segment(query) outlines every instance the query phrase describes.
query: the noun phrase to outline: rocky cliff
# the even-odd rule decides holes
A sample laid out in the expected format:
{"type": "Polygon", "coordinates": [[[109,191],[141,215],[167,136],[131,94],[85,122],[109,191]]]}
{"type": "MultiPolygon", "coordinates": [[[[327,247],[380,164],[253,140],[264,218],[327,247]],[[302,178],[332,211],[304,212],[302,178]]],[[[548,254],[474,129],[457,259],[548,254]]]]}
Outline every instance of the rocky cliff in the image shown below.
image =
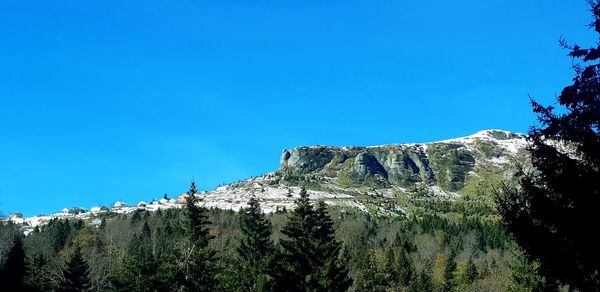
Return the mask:
{"type": "Polygon", "coordinates": [[[370,147],[329,147],[325,146],[303,147],[283,151],[277,174],[282,175],[285,180],[292,181],[301,177],[329,178],[342,187],[360,187],[387,188],[396,186],[405,188],[420,183],[428,185],[437,185],[445,191],[456,192],[463,188],[469,175],[475,173],[475,167],[501,167],[514,158],[525,154],[526,139],[524,135],[498,130],[486,130],[467,137],[432,143],[376,146],[370,147]]]}

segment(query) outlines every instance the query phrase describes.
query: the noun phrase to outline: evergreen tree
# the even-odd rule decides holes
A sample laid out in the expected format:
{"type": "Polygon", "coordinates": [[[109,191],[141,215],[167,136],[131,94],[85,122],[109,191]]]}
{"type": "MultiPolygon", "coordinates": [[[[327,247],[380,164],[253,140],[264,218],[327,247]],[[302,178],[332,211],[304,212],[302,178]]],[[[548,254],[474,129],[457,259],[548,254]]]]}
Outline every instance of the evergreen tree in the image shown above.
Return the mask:
{"type": "Polygon", "coordinates": [[[453,273],[453,281],[454,285],[458,286],[463,285],[468,285],[472,283],[477,278],[478,274],[477,270],[473,261],[470,259],[466,261],[457,264],[456,269],[453,273]]]}
{"type": "Polygon", "coordinates": [[[127,253],[123,259],[118,263],[118,267],[111,282],[113,289],[119,291],[169,291],[175,289],[175,275],[176,267],[172,264],[173,260],[168,254],[161,254],[153,249],[153,245],[151,240],[152,232],[147,221],[143,225],[140,233],[136,234],[129,245],[127,253]]]}
{"type": "Polygon", "coordinates": [[[206,208],[197,205],[199,200],[196,196],[196,186],[192,181],[186,202],[185,212],[186,232],[189,242],[189,247],[183,256],[183,274],[180,278],[180,282],[185,289],[189,291],[212,291],[216,289],[217,285],[217,259],[215,251],[208,246],[210,241],[213,237],[209,232],[210,221],[209,221],[206,208]]]}
{"type": "Polygon", "coordinates": [[[306,279],[313,271],[312,260],[316,249],[312,246],[311,235],[315,233],[316,225],[316,215],[313,206],[310,204],[308,195],[305,189],[301,190],[300,197],[296,202],[296,208],[292,211],[287,223],[281,232],[288,238],[281,240],[283,267],[278,271],[277,278],[277,290],[299,291],[303,291],[307,290],[306,283],[306,279]]]}
{"type": "Polygon", "coordinates": [[[414,266],[412,261],[407,254],[406,250],[401,250],[398,257],[397,264],[397,281],[400,285],[404,286],[408,286],[412,282],[414,274],[414,266]]]}
{"type": "Polygon", "coordinates": [[[433,291],[434,286],[432,282],[431,276],[425,271],[422,271],[418,276],[411,286],[411,287],[410,291],[419,292],[429,292],[433,291]]]}
{"type": "Polygon", "coordinates": [[[52,219],[48,225],[48,229],[52,235],[52,245],[54,252],[58,252],[64,248],[70,236],[72,229],[69,219],[62,220],[58,219],[52,219]]]}
{"type": "Polygon", "coordinates": [[[455,285],[454,274],[456,270],[457,265],[455,259],[455,253],[451,252],[448,258],[447,263],[444,270],[444,277],[445,281],[443,286],[443,290],[446,291],[452,291],[455,285]]]}
{"type": "Polygon", "coordinates": [[[272,285],[272,267],[276,264],[273,260],[275,253],[275,247],[271,239],[272,229],[271,223],[262,212],[260,206],[259,201],[253,196],[249,201],[249,207],[240,210],[242,238],[237,251],[240,257],[243,271],[241,277],[242,278],[241,289],[245,291],[262,291],[269,290],[272,285]]]}
{"type": "Polygon", "coordinates": [[[24,248],[23,247],[23,242],[21,236],[16,236],[13,242],[12,246],[7,255],[4,264],[0,270],[0,289],[8,291],[21,291],[26,288],[25,279],[29,273],[26,265],[24,248]]]}
{"type": "Polygon", "coordinates": [[[291,291],[346,291],[351,283],[347,276],[348,272],[345,267],[339,260],[340,244],[335,240],[334,235],[333,223],[327,213],[325,204],[321,202],[316,210],[310,203],[308,194],[305,189],[301,190],[300,197],[296,202],[296,208],[292,212],[287,225],[283,228],[282,232],[287,238],[280,241],[283,251],[283,268],[279,271],[278,278],[279,289],[291,291]]]}
{"type": "Polygon", "coordinates": [[[511,266],[512,274],[511,273],[512,278],[510,284],[509,282],[508,291],[515,292],[527,292],[542,291],[547,290],[545,286],[545,278],[539,275],[538,272],[540,265],[536,262],[529,262],[525,256],[521,254],[517,254],[517,262],[511,266]]]}
{"type": "Polygon", "coordinates": [[[48,258],[41,252],[37,252],[32,258],[31,263],[29,266],[30,272],[26,282],[28,287],[30,287],[32,291],[48,291],[52,290],[52,283],[48,278],[51,273],[50,268],[48,264],[48,258]]]}
{"type": "MultiPolygon", "coordinates": [[[[499,208],[508,229],[514,235],[516,240],[530,258],[540,262],[540,271],[549,280],[558,281],[584,291],[597,290],[600,284],[600,225],[595,224],[598,220],[598,207],[600,203],[600,48],[598,41],[593,47],[585,49],[577,45],[569,45],[562,39],[561,44],[570,51],[569,55],[575,60],[575,76],[572,84],[564,88],[557,99],[562,111],[557,113],[552,106],[545,107],[532,100],[534,113],[538,114],[539,126],[532,127],[529,134],[531,161],[534,171],[526,174],[520,182],[520,188],[505,187],[503,193],[499,198],[499,208]]],[[[594,21],[589,26],[600,34],[600,3],[595,0],[589,0],[594,21]]]]}
{"type": "Polygon", "coordinates": [[[89,275],[89,266],[83,258],[80,248],[76,247],[74,250],[73,254],[69,260],[66,264],[66,269],[64,272],[64,278],[57,291],[88,291],[91,289],[91,285],[89,275]]]}
{"type": "Polygon", "coordinates": [[[333,222],[327,212],[327,205],[321,200],[316,211],[317,223],[316,230],[317,256],[316,260],[323,266],[318,275],[318,284],[316,287],[318,291],[344,291],[348,289],[352,283],[348,276],[348,271],[344,263],[340,262],[340,254],[341,244],[335,238],[335,231],[333,226],[333,222]]]}

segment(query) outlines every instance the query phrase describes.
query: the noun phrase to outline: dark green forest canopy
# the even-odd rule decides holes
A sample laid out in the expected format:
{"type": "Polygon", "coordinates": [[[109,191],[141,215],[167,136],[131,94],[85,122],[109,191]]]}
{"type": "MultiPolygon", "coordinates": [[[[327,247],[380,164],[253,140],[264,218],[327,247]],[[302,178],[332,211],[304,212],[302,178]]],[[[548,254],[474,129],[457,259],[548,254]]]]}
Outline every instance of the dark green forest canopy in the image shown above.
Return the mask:
{"type": "MultiPolygon", "coordinates": [[[[420,204],[424,206],[421,212],[409,218],[398,216],[377,216],[355,209],[328,207],[327,214],[331,217],[336,240],[339,244],[339,259],[344,265],[352,284],[351,289],[361,291],[410,289],[414,291],[480,289],[506,290],[512,280],[511,269],[518,261],[514,244],[494,218],[489,216],[488,211],[479,213],[463,206],[468,203],[423,199],[420,204]]],[[[100,226],[92,226],[86,222],[71,220],[54,220],[23,239],[27,268],[23,285],[41,290],[58,289],[63,281],[63,274],[76,249],[80,248],[82,256],[89,268],[89,281],[93,290],[149,289],[172,290],[178,281],[178,272],[190,241],[186,227],[186,214],[184,210],[171,209],[165,211],[151,212],[141,211],[126,215],[104,214],[100,226]],[[142,275],[145,281],[136,281],[136,275],[142,275]]],[[[249,216],[226,210],[211,209],[205,211],[208,217],[208,232],[211,236],[207,248],[215,252],[210,264],[216,273],[215,290],[228,291],[247,291],[248,286],[242,286],[244,273],[239,273],[242,265],[252,265],[239,251],[243,244],[249,216]]],[[[290,240],[282,231],[287,227],[291,214],[280,212],[263,216],[272,229],[270,237],[274,250],[281,251],[282,240],[290,240]]],[[[11,248],[14,237],[20,234],[16,225],[5,224],[0,227],[2,261],[11,248]]],[[[263,269],[253,273],[277,273],[269,270],[282,268],[273,261],[263,269]]]]}

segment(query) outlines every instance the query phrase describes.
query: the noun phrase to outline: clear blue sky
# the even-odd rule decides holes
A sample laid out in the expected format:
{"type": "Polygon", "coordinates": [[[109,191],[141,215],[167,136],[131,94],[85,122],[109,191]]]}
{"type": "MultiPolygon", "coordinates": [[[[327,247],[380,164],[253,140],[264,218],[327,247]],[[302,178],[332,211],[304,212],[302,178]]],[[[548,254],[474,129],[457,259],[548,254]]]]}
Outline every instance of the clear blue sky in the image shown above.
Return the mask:
{"type": "Polygon", "coordinates": [[[53,212],[64,207],[110,204],[117,200],[135,202],[184,192],[193,177],[203,189],[276,170],[282,149],[305,145],[364,145],[431,141],[466,135],[482,129],[499,128],[523,133],[535,120],[528,103],[528,94],[548,104],[572,78],[570,59],[558,45],[559,36],[586,44],[597,40],[585,25],[591,20],[584,1],[545,0],[395,1],[45,1],[5,0],[0,1],[0,210],[5,214],[17,211],[30,215],[53,212]]]}

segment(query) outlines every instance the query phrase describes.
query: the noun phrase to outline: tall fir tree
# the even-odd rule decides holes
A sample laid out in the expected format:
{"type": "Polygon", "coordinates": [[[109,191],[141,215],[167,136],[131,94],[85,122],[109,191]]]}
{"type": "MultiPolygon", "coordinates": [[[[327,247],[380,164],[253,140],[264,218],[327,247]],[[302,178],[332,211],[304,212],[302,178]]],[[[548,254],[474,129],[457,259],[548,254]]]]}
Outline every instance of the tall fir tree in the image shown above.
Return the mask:
{"type": "Polygon", "coordinates": [[[273,281],[273,270],[276,265],[274,258],[276,249],[271,239],[272,230],[272,226],[269,220],[262,212],[259,201],[253,196],[248,203],[249,207],[240,210],[242,237],[237,251],[241,259],[241,267],[242,271],[240,288],[245,291],[267,291],[272,289],[273,281]]]}
{"type": "Polygon", "coordinates": [[[64,279],[60,284],[57,290],[60,291],[70,292],[83,291],[91,291],[91,284],[89,274],[89,267],[86,261],[84,259],[80,247],[76,246],[74,250],[72,256],[66,264],[66,269],[64,272],[64,279]]]}
{"type": "Polygon", "coordinates": [[[28,275],[28,269],[26,263],[25,253],[21,236],[16,236],[14,240],[11,248],[7,254],[4,264],[0,270],[0,289],[6,289],[6,291],[22,291],[26,289],[25,279],[28,275]]]}
{"type": "Polygon", "coordinates": [[[431,276],[426,272],[428,271],[422,271],[417,277],[413,283],[410,288],[410,291],[419,292],[429,292],[434,291],[434,287],[431,276]]]}
{"type": "Polygon", "coordinates": [[[333,223],[327,212],[326,205],[321,202],[316,210],[310,203],[309,196],[305,189],[301,189],[300,197],[296,202],[296,206],[282,232],[287,238],[280,241],[283,251],[283,267],[278,275],[279,289],[290,291],[346,291],[351,284],[346,267],[339,261],[340,245],[335,239],[334,234],[333,223]]]}
{"type": "Polygon", "coordinates": [[[186,231],[189,241],[189,248],[185,251],[182,259],[183,269],[183,273],[180,278],[181,285],[185,290],[192,291],[214,291],[217,287],[217,279],[218,268],[217,257],[215,251],[209,247],[209,242],[213,237],[210,233],[210,222],[208,216],[208,210],[204,207],[198,205],[199,200],[196,195],[197,193],[195,182],[192,182],[189,190],[185,208],[185,215],[186,231]]]}
{"type": "Polygon", "coordinates": [[[169,255],[162,254],[154,250],[152,242],[152,231],[147,221],[145,221],[140,232],[133,237],[128,247],[128,251],[124,258],[119,261],[111,282],[113,290],[118,291],[170,291],[175,289],[177,285],[175,283],[176,278],[175,273],[176,269],[169,255]]]}
{"type": "Polygon", "coordinates": [[[414,266],[412,261],[408,255],[407,251],[405,249],[401,249],[398,254],[398,259],[396,260],[397,272],[397,283],[403,286],[409,286],[413,280],[414,274],[414,266]]]}
{"type": "Polygon", "coordinates": [[[311,275],[313,271],[312,258],[314,258],[315,249],[311,240],[316,228],[316,213],[313,207],[310,203],[308,194],[305,189],[301,189],[300,196],[296,202],[296,208],[292,211],[287,223],[283,228],[282,232],[287,238],[279,240],[282,248],[282,267],[277,272],[276,290],[287,291],[306,291],[308,287],[306,285],[307,277],[311,275]]]}
{"type": "Polygon", "coordinates": [[[333,222],[328,214],[326,205],[323,201],[319,201],[316,211],[317,224],[316,229],[317,257],[318,263],[322,266],[317,272],[317,277],[318,281],[315,287],[317,291],[344,291],[348,289],[352,283],[348,275],[348,270],[345,265],[340,259],[340,254],[341,244],[335,238],[335,231],[333,226],[333,222]]]}
{"type": "MultiPolygon", "coordinates": [[[[575,77],[572,84],[563,89],[557,100],[562,109],[557,113],[552,106],[543,106],[532,100],[534,112],[538,115],[539,126],[532,127],[529,134],[531,161],[534,171],[525,174],[518,188],[506,187],[499,197],[499,210],[509,231],[531,259],[540,263],[539,271],[551,282],[557,281],[583,291],[596,291],[600,285],[600,227],[597,223],[600,200],[600,43],[596,42],[591,48],[584,48],[577,45],[570,45],[562,39],[561,44],[567,49],[574,62],[575,77]]],[[[600,34],[600,5],[597,0],[589,0],[589,5],[594,16],[590,27],[600,34]]]]}

